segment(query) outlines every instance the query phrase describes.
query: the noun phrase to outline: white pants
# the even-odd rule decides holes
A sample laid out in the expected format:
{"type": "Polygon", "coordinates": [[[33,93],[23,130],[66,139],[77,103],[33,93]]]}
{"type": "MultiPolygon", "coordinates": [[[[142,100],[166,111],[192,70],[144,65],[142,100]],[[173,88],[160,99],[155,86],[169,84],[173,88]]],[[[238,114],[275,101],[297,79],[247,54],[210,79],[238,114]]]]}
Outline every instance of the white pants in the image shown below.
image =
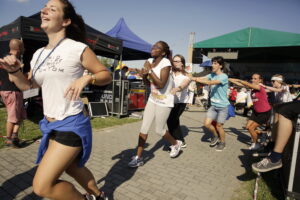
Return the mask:
{"type": "Polygon", "coordinates": [[[148,134],[149,131],[152,123],[155,118],[155,129],[156,133],[162,136],[166,133],[167,127],[167,120],[171,111],[172,107],[163,107],[155,104],[150,101],[148,101],[145,108],[143,116],[142,128],[141,126],[140,132],[143,134],[148,134]]]}

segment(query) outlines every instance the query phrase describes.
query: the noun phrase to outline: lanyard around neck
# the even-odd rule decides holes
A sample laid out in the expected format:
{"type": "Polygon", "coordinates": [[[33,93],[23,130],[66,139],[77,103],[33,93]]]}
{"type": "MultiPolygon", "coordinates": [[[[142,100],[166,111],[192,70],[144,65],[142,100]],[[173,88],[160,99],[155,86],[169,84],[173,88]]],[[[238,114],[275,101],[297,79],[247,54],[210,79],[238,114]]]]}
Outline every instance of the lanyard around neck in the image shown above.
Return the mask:
{"type": "Polygon", "coordinates": [[[35,69],[36,68],[36,70],[33,72],[33,74],[32,78],[34,79],[34,77],[39,68],[41,67],[53,52],[61,43],[65,38],[62,38],[50,52],[45,58],[37,67],[37,69],[36,67],[36,65],[37,65],[42,53],[43,53],[43,52],[45,48],[43,48],[38,57],[35,63],[33,70],[35,69]]]}

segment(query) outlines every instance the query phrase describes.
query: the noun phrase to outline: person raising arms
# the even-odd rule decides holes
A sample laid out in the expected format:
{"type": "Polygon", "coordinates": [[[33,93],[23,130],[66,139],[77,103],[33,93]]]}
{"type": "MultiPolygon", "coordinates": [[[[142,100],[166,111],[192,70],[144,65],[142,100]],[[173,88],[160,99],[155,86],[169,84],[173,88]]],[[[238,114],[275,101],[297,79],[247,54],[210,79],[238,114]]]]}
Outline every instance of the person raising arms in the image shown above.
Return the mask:
{"type": "Polygon", "coordinates": [[[267,123],[271,116],[271,107],[269,104],[267,94],[263,86],[259,85],[263,82],[262,75],[256,73],[252,75],[251,83],[248,82],[243,80],[233,78],[229,78],[229,81],[239,86],[243,86],[248,88],[251,89],[251,96],[253,104],[253,110],[252,114],[247,123],[246,128],[249,132],[251,136],[252,140],[252,145],[248,148],[251,150],[256,150],[260,148],[259,142],[258,144],[257,141],[257,134],[259,134],[260,133],[256,130],[258,126],[263,125],[261,124],[267,123]]]}
{"type": "Polygon", "coordinates": [[[228,77],[223,71],[225,63],[223,57],[218,56],[213,58],[212,59],[212,73],[204,77],[192,77],[191,80],[207,85],[211,86],[210,98],[211,102],[211,107],[208,109],[206,117],[204,122],[204,126],[213,134],[210,145],[212,147],[218,144],[215,151],[223,151],[225,148],[225,132],[223,126],[228,115],[228,106],[230,103],[227,97],[228,83],[228,77]],[[211,122],[216,121],[216,126],[213,126],[211,122]]]}
{"type": "Polygon", "coordinates": [[[172,158],[176,157],[179,153],[181,148],[182,143],[180,140],[176,140],[172,137],[167,129],[167,120],[174,104],[174,95],[170,93],[174,85],[172,77],[170,74],[171,68],[171,64],[170,60],[172,60],[171,53],[169,47],[167,43],[163,41],[158,41],[153,46],[151,50],[151,54],[152,58],[150,58],[146,61],[142,70],[143,75],[143,79],[146,85],[150,84],[151,92],[146,105],[143,116],[143,120],[139,135],[137,151],[137,155],[132,157],[132,160],[128,164],[128,166],[133,168],[138,167],[144,164],[142,157],[142,153],[144,148],[144,145],[147,139],[149,130],[154,119],[155,121],[156,133],[160,135],[165,139],[172,145],[171,148],[170,157],[172,158]]]}
{"type": "Polygon", "coordinates": [[[89,117],[83,113],[84,106],[79,96],[83,88],[89,83],[97,85],[105,85],[111,82],[112,78],[105,66],[100,63],[92,50],[85,43],[85,25],[83,19],[78,15],[69,1],[65,0],[49,0],[45,6],[41,11],[41,27],[47,35],[49,40],[47,46],[39,49],[35,52],[31,61],[31,81],[27,80],[20,71],[20,61],[14,56],[7,56],[0,60],[0,64],[8,71],[11,80],[16,84],[19,89],[24,90],[42,87],[43,105],[45,118],[40,122],[40,128],[43,134],[38,153],[37,163],[39,164],[33,180],[33,190],[37,195],[51,199],[73,200],[94,199],[106,199],[104,193],[98,189],[93,175],[89,169],[84,166],[90,155],[92,147],[92,131],[89,117]],[[72,177],[87,191],[87,195],[82,195],[69,181],[58,180],[64,171],[72,177]],[[85,68],[93,74],[91,75],[83,75],[85,68]]]}
{"type": "Polygon", "coordinates": [[[189,94],[188,87],[191,80],[190,79],[187,75],[187,74],[185,70],[185,60],[183,56],[178,54],[173,57],[173,62],[172,75],[174,80],[175,86],[171,91],[171,94],[174,94],[175,96],[174,106],[171,111],[169,117],[167,121],[168,128],[170,133],[176,140],[180,140],[182,143],[182,147],[184,148],[186,147],[186,143],[183,136],[180,125],[180,117],[184,111],[188,102],[189,98],[189,94]]]}

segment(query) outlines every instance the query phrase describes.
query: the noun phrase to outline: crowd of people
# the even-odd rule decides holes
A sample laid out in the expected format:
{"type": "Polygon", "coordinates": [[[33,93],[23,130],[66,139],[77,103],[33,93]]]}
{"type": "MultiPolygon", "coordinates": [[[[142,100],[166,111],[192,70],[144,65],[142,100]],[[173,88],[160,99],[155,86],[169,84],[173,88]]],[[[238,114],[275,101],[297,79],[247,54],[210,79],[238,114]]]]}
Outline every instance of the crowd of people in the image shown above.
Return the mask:
{"type": "MultiPolygon", "coordinates": [[[[89,84],[101,86],[110,83],[112,79],[111,73],[99,61],[94,53],[85,43],[85,32],[83,19],[78,15],[69,1],[65,0],[50,0],[41,11],[41,27],[47,35],[49,40],[47,45],[37,50],[33,55],[30,72],[27,77],[21,72],[23,47],[22,41],[15,39],[10,41],[10,54],[0,59],[1,75],[0,93],[7,109],[7,130],[6,145],[19,146],[18,131],[20,124],[25,117],[22,102],[22,91],[42,90],[44,118],[40,121],[40,129],[43,134],[38,153],[37,160],[38,167],[33,182],[33,190],[38,196],[54,199],[85,199],[92,200],[107,199],[106,194],[98,189],[96,182],[92,173],[85,165],[90,156],[92,145],[92,131],[89,117],[86,114],[83,103],[79,97],[82,90],[89,84]],[[64,171],[71,176],[88,192],[83,195],[70,182],[58,179],[64,171]],[[84,70],[90,72],[84,75],[84,70]],[[54,66],[58,70],[51,70],[54,66]]],[[[293,120],[297,119],[300,112],[300,106],[299,95],[290,92],[289,88],[299,88],[299,85],[288,85],[284,83],[284,76],[277,74],[271,78],[272,86],[265,85],[262,76],[257,73],[253,74],[250,82],[234,78],[229,78],[224,70],[225,60],[219,56],[212,58],[212,72],[204,77],[194,77],[185,71],[185,60],[183,56],[178,54],[172,57],[169,45],[163,41],[158,41],[152,46],[151,57],[146,61],[142,70],[129,72],[126,76],[128,68],[124,67],[114,74],[121,79],[129,79],[130,75],[140,76],[144,82],[151,90],[144,112],[143,119],[138,138],[137,152],[128,164],[129,167],[135,168],[144,164],[142,155],[152,122],[155,121],[155,132],[170,143],[169,155],[172,159],[179,156],[181,149],[187,147],[180,125],[180,117],[188,105],[193,103],[195,83],[205,85],[205,90],[204,94],[210,104],[204,122],[204,126],[211,134],[210,146],[215,147],[216,151],[222,151],[226,148],[224,124],[228,118],[231,106],[237,109],[244,109],[244,115],[251,109],[252,113],[247,122],[246,128],[251,136],[251,144],[249,149],[253,151],[261,148],[257,138],[261,132],[258,127],[269,123],[273,115],[272,128],[274,148],[266,158],[252,165],[253,171],[264,172],[282,167],[281,156],[293,129],[293,120]],[[274,98],[271,103],[268,92],[274,92],[274,98]]]]}

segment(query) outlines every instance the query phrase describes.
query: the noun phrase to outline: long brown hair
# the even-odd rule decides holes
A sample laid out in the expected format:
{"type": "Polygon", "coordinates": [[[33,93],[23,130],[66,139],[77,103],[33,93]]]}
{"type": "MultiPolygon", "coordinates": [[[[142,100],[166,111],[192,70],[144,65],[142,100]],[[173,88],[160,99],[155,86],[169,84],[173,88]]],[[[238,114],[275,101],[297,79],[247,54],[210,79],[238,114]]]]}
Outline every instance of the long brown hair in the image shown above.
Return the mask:
{"type": "Polygon", "coordinates": [[[65,19],[69,19],[71,20],[71,24],[70,25],[66,27],[66,37],[71,39],[85,43],[86,42],[85,39],[86,35],[85,24],[83,19],[80,14],[79,16],[76,12],[73,5],[67,0],[60,0],[60,1],[64,6],[63,10],[64,14],[63,18],[65,19]]]}

